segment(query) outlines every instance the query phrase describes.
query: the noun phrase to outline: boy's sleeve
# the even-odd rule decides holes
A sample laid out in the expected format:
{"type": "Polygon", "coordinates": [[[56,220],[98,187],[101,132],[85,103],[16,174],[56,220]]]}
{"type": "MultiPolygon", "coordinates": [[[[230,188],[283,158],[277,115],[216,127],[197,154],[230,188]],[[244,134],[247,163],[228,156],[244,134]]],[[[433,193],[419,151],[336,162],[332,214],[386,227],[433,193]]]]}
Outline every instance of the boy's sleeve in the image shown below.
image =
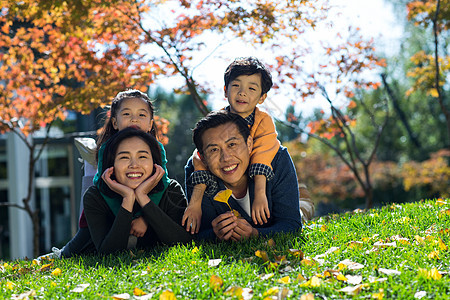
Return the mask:
{"type": "Polygon", "coordinates": [[[256,175],[265,175],[268,181],[273,177],[273,172],[271,164],[280,147],[280,142],[278,141],[275,126],[271,117],[267,113],[263,112],[256,108],[255,111],[255,120],[253,125],[250,130],[250,133],[253,139],[253,149],[251,153],[249,176],[252,177],[256,175]]]}

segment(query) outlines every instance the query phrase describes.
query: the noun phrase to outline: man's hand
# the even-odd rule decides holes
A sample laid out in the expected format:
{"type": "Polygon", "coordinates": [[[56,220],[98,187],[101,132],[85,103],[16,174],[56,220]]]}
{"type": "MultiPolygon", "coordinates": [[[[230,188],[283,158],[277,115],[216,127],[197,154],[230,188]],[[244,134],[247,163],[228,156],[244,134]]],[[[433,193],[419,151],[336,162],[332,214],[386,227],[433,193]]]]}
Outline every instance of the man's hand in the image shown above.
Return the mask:
{"type": "Polygon", "coordinates": [[[236,221],[237,219],[232,212],[227,212],[220,215],[213,220],[211,224],[214,232],[217,237],[221,240],[229,240],[232,236],[234,229],[237,225],[236,221]]]}
{"type": "Polygon", "coordinates": [[[131,223],[131,227],[130,234],[135,236],[139,238],[142,237],[143,237],[147,230],[148,226],[143,217],[141,217],[134,219],[131,223]]]}
{"type": "Polygon", "coordinates": [[[231,238],[234,241],[238,241],[246,239],[253,237],[258,236],[258,230],[252,227],[252,225],[248,223],[245,219],[239,218],[237,218],[236,222],[235,220],[236,226],[233,231],[231,238]]]}

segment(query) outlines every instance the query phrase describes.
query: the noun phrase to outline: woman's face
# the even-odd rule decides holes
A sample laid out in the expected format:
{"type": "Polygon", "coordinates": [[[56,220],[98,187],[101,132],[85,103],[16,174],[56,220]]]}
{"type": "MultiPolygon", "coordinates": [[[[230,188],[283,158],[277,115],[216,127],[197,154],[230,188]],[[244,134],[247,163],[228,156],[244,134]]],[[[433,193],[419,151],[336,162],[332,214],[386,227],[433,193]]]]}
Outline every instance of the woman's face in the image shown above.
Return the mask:
{"type": "Polygon", "coordinates": [[[153,171],[153,160],[149,146],[141,139],[137,137],[132,137],[122,141],[119,145],[114,162],[114,173],[117,181],[122,184],[133,189],[137,188],[140,184],[151,176],[153,171]]]}
{"type": "Polygon", "coordinates": [[[150,132],[153,124],[153,117],[148,104],[144,99],[138,98],[130,98],[122,100],[122,101],[116,114],[116,116],[111,119],[114,128],[119,131],[125,128],[129,127],[133,127],[141,130],[145,132],[150,132]]]}

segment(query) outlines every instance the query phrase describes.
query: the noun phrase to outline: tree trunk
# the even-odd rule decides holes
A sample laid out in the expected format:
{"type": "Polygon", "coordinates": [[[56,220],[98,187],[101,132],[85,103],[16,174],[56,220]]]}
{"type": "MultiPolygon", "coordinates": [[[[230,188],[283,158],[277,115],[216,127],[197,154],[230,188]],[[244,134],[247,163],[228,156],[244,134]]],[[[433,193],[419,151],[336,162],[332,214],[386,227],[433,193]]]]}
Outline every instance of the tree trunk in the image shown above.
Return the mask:
{"type": "Polygon", "coordinates": [[[34,257],[38,257],[40,253],[40,225],[39,214],[39,210],[36,208],[32,215],[33,231],[33,248],[34,257]]]}

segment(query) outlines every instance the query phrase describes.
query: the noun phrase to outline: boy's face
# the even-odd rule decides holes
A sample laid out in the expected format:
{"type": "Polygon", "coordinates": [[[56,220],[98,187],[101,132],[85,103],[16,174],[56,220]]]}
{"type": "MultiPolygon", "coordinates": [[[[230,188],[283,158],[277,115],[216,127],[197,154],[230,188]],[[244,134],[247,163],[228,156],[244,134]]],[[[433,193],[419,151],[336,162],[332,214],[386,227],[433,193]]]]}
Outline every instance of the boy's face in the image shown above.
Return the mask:
{"type": "Polygon", "coordinates": [[[228,100],[230,107],[231,112],[239,115],[244,118],[245,118],[251,114],[255,108],[257,104],[262,104],[266,98],[267,94],[261,95],[262,91],[261,80],[261,74],[258,73],[250,75],[241,75],[232,80],[226,88],[225,86],[225,96],[228,100]]]}

